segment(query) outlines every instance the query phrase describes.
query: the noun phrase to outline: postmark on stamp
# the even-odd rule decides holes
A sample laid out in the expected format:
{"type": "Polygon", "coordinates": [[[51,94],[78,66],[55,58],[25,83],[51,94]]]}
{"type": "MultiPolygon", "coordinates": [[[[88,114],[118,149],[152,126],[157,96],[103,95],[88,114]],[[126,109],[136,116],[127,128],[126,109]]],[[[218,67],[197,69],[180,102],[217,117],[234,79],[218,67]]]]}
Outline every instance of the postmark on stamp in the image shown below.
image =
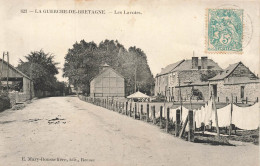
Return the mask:
{"type": "Polygon", "coordinates": [[[207,9],[206,22],[206,27],[207,31],[206,36],[206,52],[209,53],[242,53],[243,49],[243,9],[207,9]]]}

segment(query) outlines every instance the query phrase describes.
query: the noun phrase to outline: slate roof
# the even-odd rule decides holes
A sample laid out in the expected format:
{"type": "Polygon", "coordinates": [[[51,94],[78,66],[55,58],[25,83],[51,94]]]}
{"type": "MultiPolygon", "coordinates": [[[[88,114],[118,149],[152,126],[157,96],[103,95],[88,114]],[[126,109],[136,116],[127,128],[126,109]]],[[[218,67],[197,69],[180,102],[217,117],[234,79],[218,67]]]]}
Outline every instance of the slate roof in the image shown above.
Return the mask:
{"type": "Polygon", "coordinates": [[[179,61],[175,63],[168,65],[164,68],[162,70],[159,74],[156,75],[158,76],[163,75],[171,72],[178,66],[186,60],[182,60],[180,61],[179,61]]]}
{"type": "MultiPolygon", "coordinates": [[[[162,71],[158,74],[156,75],[158,76],[170,73],[171,72],[176,71],[193,70],[195,69],[192,69],[192,60],[190,59],[188,60],[182,60],[175,63],[169,65],[162,69],[162,71]]],[[[222,70],[222,68],[215,62],[211,59],[207,59],[208,66],[209,66],[213,67],[209,70],[222,70]]],[[[198,59],[198,66],[201,66],[201,59],[198,59]]]]}
{"type": "MultiPolygon", "coordinates": [[[[195,70],[193,69],[192,68],[192,60],[188,59],[190,60],[185,60],[182,64],[175,68],[174,71],[178,71],[189,70],[195,70]]],[[[218,64],[211,59],[207,59],[207,66],[209,66],[213,67],[209,70],[222,70],[222,68],[220,68],[218,64]]],[[[198,59],[198,66],[201,66],[201,59],[198,59]]]]}
{"type": "MultiPolygon", "coordinates": [[[[9,67],[11,68],[24,77],[25,77],[30,80],[31,80],[29,76],[26,75],[22,72],[9,63],[9,67]]],[[[2,60],[7,66],[8,64],[8,63],[0,58],[0,62],[2,63],[2,60]]]]}

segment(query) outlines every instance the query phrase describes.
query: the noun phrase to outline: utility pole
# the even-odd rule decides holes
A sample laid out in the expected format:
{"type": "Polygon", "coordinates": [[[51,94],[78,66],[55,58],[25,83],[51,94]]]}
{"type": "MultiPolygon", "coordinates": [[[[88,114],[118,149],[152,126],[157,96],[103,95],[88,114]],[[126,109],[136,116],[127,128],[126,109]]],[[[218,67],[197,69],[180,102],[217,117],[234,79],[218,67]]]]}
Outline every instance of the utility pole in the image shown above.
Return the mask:
{"type": "MultiPolygon", "coordinates": [[[[7,93],[9,89],[9,82],[8,84],[9,78],[9,52],[3,52],[2,66],[1,73],[1,82],[3,78],[3,74],[4,72],[3,73],[4,69],[3,65],[4,67],[4,61],[6,55],[7,58],[7,69],[6,73],[7,79],[6,78],[7,84],[7,93]]],[[[3,92],[3,88],[2,86],[2,90],[3,92]]]]}
{"type": "Polygon", "coordinates": [[[30,80],[31,78],[30,83],[30,90],[29,88],[30,92],[30,100],[32,100],[32,62],[30,65],[30,80]]]}
{"type": "Polygon", "coordinates": [[[215,95],[213,92],[212,99],[213,103],[213,107],[215,114],[216,127],[217,133],[217,138],[220,139],[220,133],[219,129],[218,122],[217,110],[215,100],[215,95]]]}
{"type": "MultiPolygon", "coordinates": [[[[1,68],[1,72],[0,83],[3,83],[1,82],[2,80],[3,75],[3,71],[4,57],[5,53],[3,52],[2,64],[1,68]]],[[[3,93],[3,86],[1,86],[2,91],[3,93]]]]}
{"type": "Polygon", "coordinates": [[[180,105],[181,105],[180,115],[182,118],[182,104],[183,106],[182,100],[181,91],[180,82],[180,78],[178,76],[179,89],[180,105]]]}
{"type": "Polygon", "coordinates": [[[137,65],[135,65],[135,87],[134,92],[136,92],[137,86],[136,80],[137,76],[136,77],[137,73],[137,65]]]}
{"type": "Polygon", "coordinates": [[[9,90],[9,81],[8,83],[9,79],[9,52],[7,52],[6,56],[7,54],[7,93],[9,90]]]}

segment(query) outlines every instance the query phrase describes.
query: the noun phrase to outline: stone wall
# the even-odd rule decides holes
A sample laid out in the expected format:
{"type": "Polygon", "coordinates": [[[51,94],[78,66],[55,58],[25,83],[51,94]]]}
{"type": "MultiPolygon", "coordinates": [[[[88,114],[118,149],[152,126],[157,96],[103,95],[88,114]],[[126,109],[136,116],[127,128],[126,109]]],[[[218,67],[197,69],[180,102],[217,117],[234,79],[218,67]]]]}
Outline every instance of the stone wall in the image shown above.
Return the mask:
{"type": "Polygon", "coordinates": [[[229,77],[244,77],[253,78],[257,78],[249,69],[249,68],[245,66],[241,63],[240,63],[232,73],[229,77]]]}
{"type": "MultiPolygon", "coordinates": [[[[234,103],[237,98],[237,102],[241,102],[247,98],[248,102],[252,102],[256,101],[257,97],[259,97],[260,91],[260,84],[258,83],[248,83],[232,85],[225,85],[223,80],[219,80],[221,81],[211,81],[210,84],[217,84],[217,96],[220,102],[226,102],[226,100],[227,98],[230,102],[231,100],[231,93],[233,96],[234,103]],[[242,100],[241,95],[241,86],[244,86],[244,97],[242,100]]],[[[211,92],[212,90],[212,85],[210,88],[211,92]]]]}
{"type": "Polygon", "coordinates": [[[163,75],[156,77],[155,82],[154,94],[157,96],[159,94],[165,95],[165,91],[168,86],[168,80],[169,74],[165,74],[167,75],[163,75]]]}
{"type": "Polygon", "coordinates": [[[9,92],[9,95],[11,106],[15,105],[17,103],[22,103],[30,99],[30,94],[18,92],[16,91],[12,92],[9,92]]]}
{"type": "MultiPolygon", "coordinates": [[[[193,89],[197,89],[202,93],[203,97],[204,100],[208,100],[209,98],[209,86],[207,85],[203,86],[194,86],[193,89]]],[[[186,101],[184,100],[189,100],[191,96],[192,88],[193,87],[181,87],[181,95],[183,100],[186,101]]],[[[179,88],[175,88],[175,90],[173,94],[174,98],[175,101],[179,101],[180,100],[179,97],[180,90],[179,88]]],[[[197,96],[193,96],[192,99],[195,100],[197,99],[197,96]]]]}
{"type": "MultiPolygon", "coordinates": [[[[165,91],[168,87],[169,93],[170,94],[174,96],[174,99],[179,92],[175,90],[176,88],[173,87],[179,86],[179,78],[180,80],[180,85],[183,86],[183,85],[188,83],[189,82],[196,83],[201,82],[201,76],[204,75],[209,75],[209,72],[215,72],[216,74],[220,72],[220,70],[201,70],[196,69],[192,70],[188,70],[178,71],[164,75],[163,75],[156,77],[155,84],[155,94],[156,96],[159,92],[160,93],[164,95],[167,93],[165,91]]],[[[197,86],[199,87],[196,86],[197,89],[201,89],[201,90],[204,95],[204,96],[208,96],[208,88],[197,86]]],[[[192,88],[188,88],[187,91],[191,91],[188,90],[192,88]]],[[[184,93],[186,90],[186,89],[184,89],[184,93]]]]}

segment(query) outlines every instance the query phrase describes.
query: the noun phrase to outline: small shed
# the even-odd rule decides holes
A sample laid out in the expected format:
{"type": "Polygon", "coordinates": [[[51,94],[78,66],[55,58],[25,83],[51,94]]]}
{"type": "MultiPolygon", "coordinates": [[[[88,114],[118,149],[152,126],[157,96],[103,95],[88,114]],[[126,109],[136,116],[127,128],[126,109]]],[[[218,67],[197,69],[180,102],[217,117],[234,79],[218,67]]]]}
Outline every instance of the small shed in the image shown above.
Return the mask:
{"type": "Polygon", "coordinates": [[[259,93],[260,81],[258,77],[245,66],[242,62],[237,62],[239,63],[232,64],[228,66],[225,70],[209,80],[210,90],[213,95],[220,101],[226,102],[227,101],[231,101],[233,95],[233,101],[236,102],[240,102],[249,101],[254,102],[258,100],[259,93]]]}
{"type": "Polygon", "coordinates": [[[26,75],[10,64],[9,64],[5,61],[1,59],[0,60],[0,69],[1,85],[3,88],[7,88],[7,85],[9,90],[14,90],[18,91],[23,92],[28,95],[33,91],[33,84],[31,79],[26,75]]]}
{"type": "Polygon", "coordinates": [[[147,95],[139,91],[136,92],[128,96],[127,95],[127,99],[130,99],[136,101],[149,101],[150,100],[150,96],[147,95]]]}
{"type": "Polygon", "coordinates": [[[93,97],[125,97],[125,86],[124,77],[118,72],[108,65],[106,64],[104,65],[103,65],[101,70],[98,75],[91,79],[90,82],[90,96],[93,97]]]}

